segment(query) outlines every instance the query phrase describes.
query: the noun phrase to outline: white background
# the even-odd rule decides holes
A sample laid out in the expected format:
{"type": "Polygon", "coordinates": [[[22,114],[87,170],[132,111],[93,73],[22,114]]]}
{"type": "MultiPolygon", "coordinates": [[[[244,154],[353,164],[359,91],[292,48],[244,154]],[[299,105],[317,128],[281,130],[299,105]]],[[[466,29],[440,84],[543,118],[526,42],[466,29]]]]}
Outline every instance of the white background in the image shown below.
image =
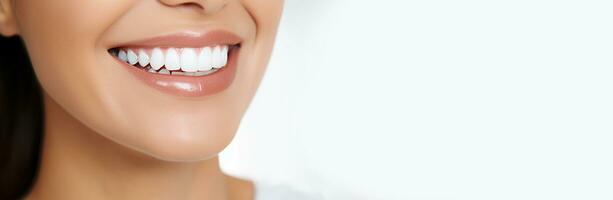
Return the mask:
{"type": "Polygon", "coordinates": [[[222,154],[222,169],[233,175],[292,186],[302,190],[321,193],[327,200],[484,199],[579,199],[584,200],[613,199],[613,1],[607,0],[438,0],[416,1],[390,0],[288,0],[275,51],[268,72],[235,140],[222,154]]]}

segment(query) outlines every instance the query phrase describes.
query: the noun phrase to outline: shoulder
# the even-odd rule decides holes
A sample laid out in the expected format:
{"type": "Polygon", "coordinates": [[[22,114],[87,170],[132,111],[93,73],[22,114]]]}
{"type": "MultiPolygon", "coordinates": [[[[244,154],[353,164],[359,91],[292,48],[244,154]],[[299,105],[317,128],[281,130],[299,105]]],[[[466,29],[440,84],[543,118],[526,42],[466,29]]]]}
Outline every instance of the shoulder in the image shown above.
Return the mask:
{"type": "Polygon", "coordinates": [[[274,185],[259,181],[254,181],[254,194],[255,200],[290,200],[288,199],[295,200],[318,200],[323,199],[315,195],[300,191],[286,185],[274,185]]]}

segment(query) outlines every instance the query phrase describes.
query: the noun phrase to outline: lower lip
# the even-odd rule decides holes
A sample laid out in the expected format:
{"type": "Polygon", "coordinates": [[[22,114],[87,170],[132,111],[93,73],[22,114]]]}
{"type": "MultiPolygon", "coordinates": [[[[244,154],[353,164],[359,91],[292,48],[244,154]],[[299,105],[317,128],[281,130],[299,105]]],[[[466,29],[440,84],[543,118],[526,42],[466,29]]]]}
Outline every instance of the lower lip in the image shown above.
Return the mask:
{"type": "Polygon", "coordinates": [[[160,91],[172,95],[186,97],[199,97],[211,95],[219,93],[229,87],[232,83],[235,77],[239,52],[240,48],[232,48],[228,56],[228,62],[226,66],[211,74],[204,76],[191,76],[171,75],[151,73],[144,70],[144,69],[133,66],[116,59],[119,62],[132,74],[147,85],[160,91]]]}

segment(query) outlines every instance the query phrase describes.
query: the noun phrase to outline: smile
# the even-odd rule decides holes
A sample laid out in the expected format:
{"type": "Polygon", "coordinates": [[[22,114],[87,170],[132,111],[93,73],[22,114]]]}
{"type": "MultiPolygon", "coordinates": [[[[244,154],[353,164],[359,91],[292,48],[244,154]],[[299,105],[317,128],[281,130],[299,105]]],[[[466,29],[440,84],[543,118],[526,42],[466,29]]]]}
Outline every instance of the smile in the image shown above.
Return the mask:
{"type": "Polygon", "coordinates": [[[135,76],[147,85],[166,93],[181,96],[194,97],[210,95],[220,92],[228,87],[233,81],[237,67],[236,63],[242,40],[234,34],[224,31],[201,32],[185,32],[163,36],[122,44],[108,50],[109,54],[135,76]]]}
{"type": "Polygon", "coordinates": [[[192,76],[204,76],[213,73],[226,66],[228,62],[228,55],[231,48],[237,48],[237,46],[221,45],[217,45],[213,47],[191,48],[164,48],[162,47],[133,49],[127,48],[115,48],[110,50],[110,53],[122,61],[136,67],[141,68],[151,73],[156,73],[169,75],[192,76]]]}

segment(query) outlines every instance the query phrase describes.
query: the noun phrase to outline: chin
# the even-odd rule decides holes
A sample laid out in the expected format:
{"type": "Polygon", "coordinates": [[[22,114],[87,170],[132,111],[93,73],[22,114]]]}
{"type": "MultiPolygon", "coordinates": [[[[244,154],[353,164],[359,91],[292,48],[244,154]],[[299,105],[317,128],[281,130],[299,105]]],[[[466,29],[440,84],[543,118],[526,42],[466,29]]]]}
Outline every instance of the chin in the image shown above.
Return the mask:
{"type": "Polygon", "coordinates": [[[114,142],[126,148],[133,150],[161,161],[176,162],[194,162],[206,160],[216,157],[232,140],[236,131],[236,126],[211,126],[204,128],[207,124],[200,124],[191,126],[160,126],[150,129],[142,129],[147,133],[139,132],[127,132],[124,134],[110,135],[102,134],[114,142]]]}
{"type": "Polygon", "coordinates": [[[195,162],[207,160],[216,157],[231,141],[234,134],[233,132],[219,132],[212,134],[202,134],[202,132],[195,133],[191,132],[178,132],[176,136],[169,136],[153,137],[149,139],[148,143],[144,144],[143,147],[137,150],[156,159],[171,162],[195,162]],[[210,135],[212,137],[202,137],[210,135]]]}
{"type": "Polygon", "coordinates": [[[198,111],[198,109],[194,109],[190,112],[175,108],[174,111],[154,110],[160,113],[160,115],[145,115],[133,118],[130,122],[115,124],[120,126],[107,127],[115,130],[101,131],[99,133],[106,137],[123,146],[162,161],[179,162],[193,162],[206,160],[216,157],[233,139],[240,123],[241,113],[232,114],[228,108],[218,107],[218,110],[198,111]]]}

